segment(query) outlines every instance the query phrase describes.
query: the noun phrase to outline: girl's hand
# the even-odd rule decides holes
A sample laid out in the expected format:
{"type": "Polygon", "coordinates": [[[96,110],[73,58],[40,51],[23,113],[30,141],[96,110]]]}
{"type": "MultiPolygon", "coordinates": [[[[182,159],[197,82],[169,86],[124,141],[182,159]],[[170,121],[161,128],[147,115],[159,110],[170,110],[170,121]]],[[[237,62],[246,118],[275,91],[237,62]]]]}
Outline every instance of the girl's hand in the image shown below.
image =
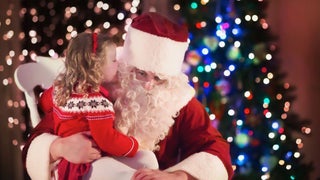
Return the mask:
{"type": "Polygon", "coordinates": [[[86,163],[91,162],[101,157],[101,153],[100,151],[92,139],[90,133],[88,132],[82,132],[67,137],[59,138],[54,141],[53,142],[50,147],[51,162],[55,161],[61,158],[63,158],[70,162],[77,164],[82,163],[86,163]]]}

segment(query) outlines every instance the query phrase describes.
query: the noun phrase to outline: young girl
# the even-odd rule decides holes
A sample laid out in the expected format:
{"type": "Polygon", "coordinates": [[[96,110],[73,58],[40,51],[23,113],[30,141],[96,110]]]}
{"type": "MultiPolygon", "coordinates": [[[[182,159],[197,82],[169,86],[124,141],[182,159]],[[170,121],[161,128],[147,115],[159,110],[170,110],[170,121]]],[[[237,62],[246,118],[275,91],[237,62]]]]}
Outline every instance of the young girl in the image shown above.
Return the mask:
{"type": "MultiPolygon", "coordinates": [[[[113,126],[115,115],[113,105],[108,99],[108,92],[100,86],[102,82],[110,82],[114,80],[117,70],[118,65],[115,59],[116,47],[114,43],[103,34],[91,33],[84,32],[79,34],[73,39],[70,42],[67,49],[65,63],[65,71],[60,75],[56,79],[53,86],[44,92],[39,102],[40,105],[44,111],[52,111],[54,123],[54,133],[60,136],[65,137],[79,132],[90,131],[92,137],[98,147],[103,153],[103,155],[121,157],[132,157],[137,154],[138,146],[138,141],[133,137],[127,136],[115,130],[113,126]]],[[[63,158],[58,165],[58,179],[76,179],[89,178],[95,174],[90,173],[91,163],[83,164],[74,164],[63,158]]],[[[127,167],[131,171],[131,167],[136,166],[131,164],[134,160],[129,160],[129,166],[123,165],[122,169],[127,167]]],[[[104,170],[103,176],[106,178],[111,177],[112,169],[107,174],[104,170]]],[[[120,161],[126,163],[127,159],[119,158],[120,161]]],[[[114,159],[106,162],[115,163],[114,159]]]]}

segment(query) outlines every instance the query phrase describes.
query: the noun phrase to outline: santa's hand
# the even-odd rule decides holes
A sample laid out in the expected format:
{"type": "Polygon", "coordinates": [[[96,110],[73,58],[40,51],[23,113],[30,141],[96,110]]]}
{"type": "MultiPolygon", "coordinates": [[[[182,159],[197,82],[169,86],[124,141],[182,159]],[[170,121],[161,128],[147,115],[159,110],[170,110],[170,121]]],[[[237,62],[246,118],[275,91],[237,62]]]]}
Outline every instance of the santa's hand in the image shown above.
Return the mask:
{"type": "Polygon", "coordinates": [[[168,172],[159,170],[149,169],[143,168],[145,169],[140,169],[135,172],[132,178],[132,180],[171,180],[190,180],[195,179],[184,171],[180,171],[168,172]]]}
{"type": "Polygon", "coordinates": [[[83,133],[78,133],[67,137],[61,138],[56,139],[51,145],[50,148],[51,160],[54,161],[59,160],[57,159],[63,158],[70,162],[77,164],[82,163],[86,163],[91,162],[101,157],[101,152],[97,148],[97,147],[91,138],[90,137],[90,133],[87,132],[83,133]]]}

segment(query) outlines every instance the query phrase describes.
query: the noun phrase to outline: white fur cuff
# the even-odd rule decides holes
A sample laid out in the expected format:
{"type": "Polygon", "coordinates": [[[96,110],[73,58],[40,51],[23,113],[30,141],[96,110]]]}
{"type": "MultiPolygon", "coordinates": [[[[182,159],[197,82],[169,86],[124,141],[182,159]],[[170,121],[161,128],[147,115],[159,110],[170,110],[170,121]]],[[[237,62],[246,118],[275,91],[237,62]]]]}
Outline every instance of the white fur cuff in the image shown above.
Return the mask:
{"type": "Polygon", "coordinates": [[[188,173],[195,178],[201,180],[226,180],[228,179],[228,175],[226,169],[223,164],[221,160],[218,157],[208,153],[204,152],[199,152],[201,153],[196,153],[190,156],[176,165],[165,170],[171,172],[173,171],[182,170],[188,173]]]}
{"type": "Polygon", "coordinates": [[[53,141],[58,137],[54,135],[45,133],[46,134],[42,134],[34,139],[30,145],[27,154],[26,161],[26,165],[27,171],[32,180],[48,180],[51,178],[50,161],[50,146],[53,141]]]}

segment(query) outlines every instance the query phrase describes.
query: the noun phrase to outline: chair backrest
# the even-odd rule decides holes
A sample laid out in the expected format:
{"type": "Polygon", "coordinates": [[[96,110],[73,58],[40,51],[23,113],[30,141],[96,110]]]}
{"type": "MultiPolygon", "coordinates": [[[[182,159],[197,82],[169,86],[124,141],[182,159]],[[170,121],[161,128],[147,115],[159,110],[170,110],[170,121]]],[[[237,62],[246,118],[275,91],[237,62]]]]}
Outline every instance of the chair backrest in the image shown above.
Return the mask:
{"type": "Polygon", "coordinates": [[[37,56],[36,58],[36,62],[25,63],[18,66],[14,73],[14,79],[17,86],[20,90],[24,92],[25,97],[27,106],[29,108],[31,121],[32,126],[35,127],[40,121],[40,117],[37,106],[37,97],[35,96],[34,89],[36,86],[40,86],[44,89],[49,88],[52,84],[57,75],[63,71],[65,66],[63,58],[53,58],[49,57],[37,56]]]}

